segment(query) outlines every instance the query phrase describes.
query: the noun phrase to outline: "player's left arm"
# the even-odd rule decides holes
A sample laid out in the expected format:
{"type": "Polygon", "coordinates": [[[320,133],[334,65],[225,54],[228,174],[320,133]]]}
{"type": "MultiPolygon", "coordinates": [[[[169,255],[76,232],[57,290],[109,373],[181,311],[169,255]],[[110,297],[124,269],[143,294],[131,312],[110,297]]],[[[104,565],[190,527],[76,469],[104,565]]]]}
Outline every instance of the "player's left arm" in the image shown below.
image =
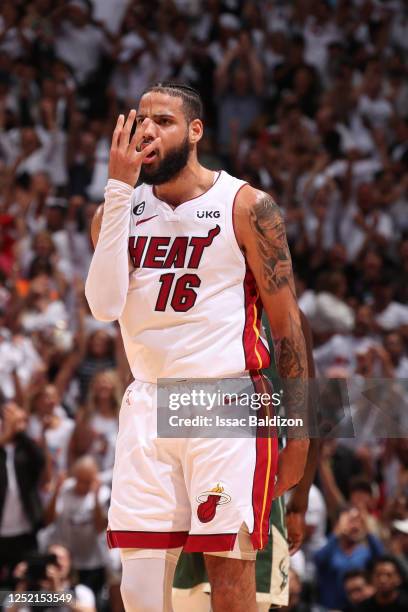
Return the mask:
{"type": "MultiPolygon", "coordinates": [[[[320,440],[315,437],[310,440],[310,444],[304,474],[301,480],[292,492],[286,508],[287,513],[293,512],[305,514],[307,510],[309,492],[315,477],[317,469],[320,447],[320,440]]],[[[313,354],[313,347],[311,329],[306,317],[300,310],[301,324],[306,344],[306,348],[308,369],[308,377],[310,381],[315,378],[315,368],[313,354]]],[[[309,410],[314,408],[309,406],[309,410]]]]}
{"type": "MultiPolygon", "coordinates": [[[[301,546],[304,540],[306,531],[305,516],[308,505],[309,492],[316,474],[317,467],[320,450],[320,439],[311,437],[306,464],[303,476],[299,483],[291,492],[290,497],[286,506],[286,520],[287,534],[290,554],[293,555],[301,546]]],[[[300,311],[301,323],[306,345],[308,372],[309,379],[315,379],[315,368],[313,354],[313,347],[311,329],[306,317],[302,311],[300,311]]]]}
{"type": "MultiPolygon", "coordinates": [[[[291,259],[281,212],[271,196],[247,185],[242,188],[237,196],[234,209],[234,225],[238,243],[254,276],[269,321],[274,348],[277,371],[284,383],[290,379],[290,383],[285,385],[285,407],[292,418],[301,418],[307,424],[307,387],[308,371],[306,347],[295,290],[291,259]]],[[[303,476],[309,447],[309,441],[306,431],[291,431],[285,448],[280,453],[278,469],[278,479],[275,487],[274,498],[279,496],[297,484],[303,476]]]]}

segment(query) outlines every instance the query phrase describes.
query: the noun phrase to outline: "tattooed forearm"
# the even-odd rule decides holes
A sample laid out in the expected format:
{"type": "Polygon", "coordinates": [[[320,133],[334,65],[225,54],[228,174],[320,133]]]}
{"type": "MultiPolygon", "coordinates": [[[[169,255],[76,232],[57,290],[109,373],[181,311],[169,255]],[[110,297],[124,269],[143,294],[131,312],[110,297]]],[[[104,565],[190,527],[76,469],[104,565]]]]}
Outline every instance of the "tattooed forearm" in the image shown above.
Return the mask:
{"type": "Polygon", "coordinates": [[[289,325],[285,336],[274,339],[274,343],[276,366],[281,379],[282,386],[284,391],[283,398],[283,402],[285,410],[285,416],[291,419],[301,419],[304,426],[289,427],[287,431],[288,438],[308,438],[308,421],[307,417],[308,407],[308,382],[307,378],[308,374],[306,346],[300,322],[296,321],[289,311],[288,315],[289,325]]]}
{"type": "Polygon", "coordinates": [[[275,338],[274,342],[276,366],[279,374],[283,379],[292,378],[306,378],[307,374],[307,359],[306,348],[303,333],[300,325],[295,322],[290,312],[288,316],[290,324],[289,329],[289,334],[282,338],[275,338]]]}
{"type": "Polygon", "coordinates": [[[284,338],[276,342],[275,349],[277,360],[277,368],[280,374],[285,373],[286,376],[301,377],[304,372],[301,361],[301,355],[296,348],[296,343],[294,339],[290,338],[284,338]]]}
{"type": "Polygon", "coordinates": [[[270,196],[265,194],[260,197],[250,211],[250,223],[256,237],[258,252],[260,256],[262,264],[262,276],[265,290],[269,293],[273,293],[285,285],[289,285],[293,293],[295,292],[291,264],[291,259],[287,242],[284,225],[279,208],[270,196]]]}

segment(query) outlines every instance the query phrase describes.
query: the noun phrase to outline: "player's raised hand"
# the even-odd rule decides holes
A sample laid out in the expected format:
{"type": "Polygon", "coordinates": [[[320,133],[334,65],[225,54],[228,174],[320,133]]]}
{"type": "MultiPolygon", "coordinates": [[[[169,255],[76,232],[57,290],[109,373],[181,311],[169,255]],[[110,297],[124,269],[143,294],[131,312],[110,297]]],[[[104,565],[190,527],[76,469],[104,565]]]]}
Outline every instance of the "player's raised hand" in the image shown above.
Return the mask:
{"type": "Polygon", "coordinates": [[[129,184],[133,187],[137,182],[142,164],[158,147],[160,140],[159,138],[154,139],[140,150],[140,144],[143,141],[149,120],[145,120],[141,126],[135,132],[131,139],[130,135],[136,118],[136,112],[133,108],[130,112],[126,120],[123,114],[120,114],[113,134],[109,162],[109,178],[119,180],[129,184]]]}

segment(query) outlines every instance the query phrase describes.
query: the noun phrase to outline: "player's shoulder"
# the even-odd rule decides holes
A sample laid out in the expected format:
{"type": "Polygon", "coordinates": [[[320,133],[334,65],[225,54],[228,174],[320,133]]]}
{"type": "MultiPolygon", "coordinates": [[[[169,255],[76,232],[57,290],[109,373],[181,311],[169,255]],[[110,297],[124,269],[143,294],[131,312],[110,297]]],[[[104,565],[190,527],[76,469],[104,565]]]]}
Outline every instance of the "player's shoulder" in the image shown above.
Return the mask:
{"type": "Polygon", "coordinates": [[[248,183],[244,183],[242,187],[237,194],[234,210],[235,214],[241,217],[249,217],[253,215],[272,216],[280,219],[282,215],[280,209],[273,196],[266,192],[254,187],[248,183]]]}
{"type": "Polygon", "coordinates": [[[239,191],[236,196],[233,212],[233,221],[236,237],[241,248],[245,248],[247,241],[252,241],[255,230],[260,227],[271,229],[281,225],[283,221],[283,217],[279,207],[271,195],[246,183],[239,191]]]}

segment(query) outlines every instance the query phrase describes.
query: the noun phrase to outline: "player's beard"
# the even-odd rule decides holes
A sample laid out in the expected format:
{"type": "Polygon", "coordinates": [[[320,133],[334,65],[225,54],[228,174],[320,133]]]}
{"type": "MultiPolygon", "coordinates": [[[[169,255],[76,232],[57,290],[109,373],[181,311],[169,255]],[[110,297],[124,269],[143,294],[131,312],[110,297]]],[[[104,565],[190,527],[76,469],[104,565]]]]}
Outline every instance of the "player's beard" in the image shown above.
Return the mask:
{"type": "Polygon", "coordinates": [[[190,144],[187,135],[179,146],[171,148],[155,168],[153,168],[149,165],[143,163],[140,174],[139,181],[151,185],[158,185],[163,184],[175,178],[187,164],[190,152],[190,144]]]}

